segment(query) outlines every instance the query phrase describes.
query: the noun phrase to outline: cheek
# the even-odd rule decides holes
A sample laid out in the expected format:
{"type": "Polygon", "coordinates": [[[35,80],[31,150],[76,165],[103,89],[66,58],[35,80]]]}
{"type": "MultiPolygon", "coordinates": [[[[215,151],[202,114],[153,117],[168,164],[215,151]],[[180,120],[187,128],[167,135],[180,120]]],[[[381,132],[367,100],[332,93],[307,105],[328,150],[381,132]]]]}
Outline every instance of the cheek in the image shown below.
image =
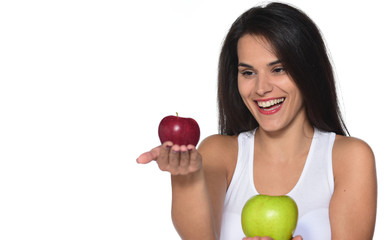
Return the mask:
{"type": "Polygon", "coordinates": [[[238,90],[242,98],[249,96],[250,92],[250,90],[253,86],[251,85],[251,81],[239,80],[238,81],[238,90]]]}
{"type": "Polygon", "coordinates": [[[302,108],[304,106],[304,102],[301,92],[296,88],[295,88],[292,94],[294,96],[293,100],[294,102],[294,106],[297,108],[302,108]]]}
{"type": "Polygon", "coordinates": [[[252,101],[249,100],[251,95],[252,94],[251,89],[253,89],[253,84],[252,86],[251,82],[245,81],[238,81],[238,90],[244,104],[249,110],[252,114],[253,108],[252,101]]]}

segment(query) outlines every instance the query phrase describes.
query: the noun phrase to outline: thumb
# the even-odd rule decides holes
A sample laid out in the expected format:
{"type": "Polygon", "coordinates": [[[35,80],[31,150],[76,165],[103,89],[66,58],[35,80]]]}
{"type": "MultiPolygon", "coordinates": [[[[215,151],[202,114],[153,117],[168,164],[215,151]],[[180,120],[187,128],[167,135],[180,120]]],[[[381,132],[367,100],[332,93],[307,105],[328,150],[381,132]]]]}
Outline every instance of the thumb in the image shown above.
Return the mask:
{"type": "Polygon", "coordinates": [[[300,235],[298,235],[296,236],[291,240],[303,240],[303,239],[300,235]]]}
{"type": "Polygon", "coordinates": [[[148,152],[146,152],[142,154],[136,159],[137,163],[144,164],[146,164],[152,161],[157,159],[159,155],[160,151],[160,147],[157,147],[148,152]]]}

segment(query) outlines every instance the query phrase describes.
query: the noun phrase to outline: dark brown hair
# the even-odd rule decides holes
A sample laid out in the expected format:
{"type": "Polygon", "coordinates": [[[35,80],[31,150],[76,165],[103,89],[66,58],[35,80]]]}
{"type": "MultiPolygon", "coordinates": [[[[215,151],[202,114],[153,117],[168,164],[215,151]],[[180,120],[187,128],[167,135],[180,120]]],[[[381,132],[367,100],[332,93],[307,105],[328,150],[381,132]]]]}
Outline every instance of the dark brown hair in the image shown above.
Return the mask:
{"type": "Polygon", "coordinates": [[[224,41],[219,59],[218,82],[219,134],[232,135],[251,130],[259,126],[257,122],[243,102],[239,93],[237,84],[238,66],[237,44],[239,39],[246,34],[258,35],[263,37],[272,45],[276,55],[281,61],[289,74],[295,82],[303,97],[307,115],[311,125],[323,131],[335,132],[336,134],[347,135],[348,133],[339,109],[335,85],[334,75],[324,42],[318,28],[310,18],[301,11],[289,5],[278,3],[271,3],[264,7],[260,6],[252,8],[241,15],[232,25],[224,41]]]}

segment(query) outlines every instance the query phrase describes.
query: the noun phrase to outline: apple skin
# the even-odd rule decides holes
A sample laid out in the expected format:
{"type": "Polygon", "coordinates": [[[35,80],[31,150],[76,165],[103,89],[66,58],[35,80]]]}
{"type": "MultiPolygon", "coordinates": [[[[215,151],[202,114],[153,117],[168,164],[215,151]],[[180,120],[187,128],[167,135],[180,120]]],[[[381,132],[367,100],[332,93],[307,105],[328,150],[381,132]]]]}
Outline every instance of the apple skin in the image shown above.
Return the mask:
{"type": "Polygon", "coordinates": [[[170,141],[174,144],[181,145],[187,145],[191,144],[196,146],[199,140],[200,136],[200,129],[198,123],[192,118],[187,118],[176,116],[169,115],[163,118],[159,124],[158,133],[161,143],[163,143],[166,141],[170,141]]]}
{"type": "Polygon", "coordinates": [[[246,237],[251,237],[258,236],[262,237],[267,236],[272,238],[275,240],[289,240],[291,239],[296,227],[298,218],[298,210],[296,202],[290,197],[285,195],[279,196],[255,195],[246,202],[243,208],[241,217],[243,230],[246,237]]]}

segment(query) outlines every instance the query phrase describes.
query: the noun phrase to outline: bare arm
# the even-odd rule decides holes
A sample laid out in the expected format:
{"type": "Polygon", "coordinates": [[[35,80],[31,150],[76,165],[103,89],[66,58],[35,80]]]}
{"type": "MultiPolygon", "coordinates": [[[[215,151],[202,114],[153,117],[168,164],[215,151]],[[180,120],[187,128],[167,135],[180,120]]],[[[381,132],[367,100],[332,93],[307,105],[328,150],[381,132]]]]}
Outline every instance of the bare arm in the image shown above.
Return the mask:
{"type": "Polygon", "coordinates": [[[372,239],[375,225],[377,197],[377,185],[374,154],[371,149],[367,144],[360,140],[352,138],[337,136],[333,151],[333,163],[335,183],[334,193],[331,200],[330,207],[330,218],[332,234],[332,239],[339,240],[372,239]]]}
{"type": "Polygon", "coordinates": [[[173,221],[178,232],[183,239],[219,239],[220,234],[223,206],[227,185],[227,168],[229,161],[235,160],[234,156],[238,156],[235,147],[235,142],[231,137],[227,137],[216,135],[206,139],[200,144],[199,151],[202,157],[202,169],[191,176],[172,176],[173,201],[172,210],[173,221]]]}
{"type": "Polygon", "coordinates": [[[202,142],[198,151],[192,146],[187,147],[175,145],[171,146],[170,142],[141,155],[137,161],[140,163],[148,163],[153,159],[157,161],[160,169],[171,173],[172,189],[172,218],[176,229],[182,239],[211,239],[219,239],[222,208],[227,186],[226,174],[225,167],[221,158],[223,154],[221,142],[217,141],[222,137],[210,137],[202,142]]]}
{"type": "Polygon", "coordinates": [[[201,167],[197,172],[185,175],[171,175],[172,183],[172,219],[175,227],[182,239],[218,239],[215,229],[215,224],[213,214],[213,209],[210,200],[206,180],[204,175],[204,171],[201,167]]]}

